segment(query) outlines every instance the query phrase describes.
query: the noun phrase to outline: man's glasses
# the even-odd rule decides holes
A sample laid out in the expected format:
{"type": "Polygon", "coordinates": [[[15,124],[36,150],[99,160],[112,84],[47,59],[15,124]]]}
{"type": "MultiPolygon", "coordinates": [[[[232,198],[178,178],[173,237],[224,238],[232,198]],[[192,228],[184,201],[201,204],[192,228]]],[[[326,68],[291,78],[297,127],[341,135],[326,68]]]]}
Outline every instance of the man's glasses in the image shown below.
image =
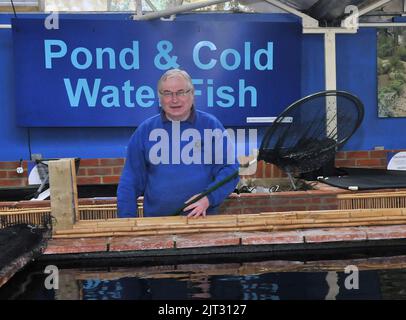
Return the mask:
{"type": "Polygon", "coordinates": [[[176,92],[166,91],[162,91],[158,92],[164,97],[167,98],[171,98],[175,95],[178,98],[187,96],[191,91],[191,89],[187,89],[189,90],[180,90],[176,92]]]}

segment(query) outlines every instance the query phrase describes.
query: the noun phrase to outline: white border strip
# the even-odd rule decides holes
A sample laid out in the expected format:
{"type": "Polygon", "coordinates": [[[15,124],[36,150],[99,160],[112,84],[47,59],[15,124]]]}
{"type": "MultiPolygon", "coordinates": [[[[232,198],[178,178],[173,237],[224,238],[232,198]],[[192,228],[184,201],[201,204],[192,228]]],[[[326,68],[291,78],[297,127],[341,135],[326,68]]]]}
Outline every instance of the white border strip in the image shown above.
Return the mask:
{"type": "MultiPolygon", "coordinates": [[[[276,119],[278,117],[247,117],[246,119],[246,123],[273,123],[276,119]]],[[[293,118],[291,117],[284,117],[281,122],[284,123],[291,123],[293,122],[293,118]]]]}

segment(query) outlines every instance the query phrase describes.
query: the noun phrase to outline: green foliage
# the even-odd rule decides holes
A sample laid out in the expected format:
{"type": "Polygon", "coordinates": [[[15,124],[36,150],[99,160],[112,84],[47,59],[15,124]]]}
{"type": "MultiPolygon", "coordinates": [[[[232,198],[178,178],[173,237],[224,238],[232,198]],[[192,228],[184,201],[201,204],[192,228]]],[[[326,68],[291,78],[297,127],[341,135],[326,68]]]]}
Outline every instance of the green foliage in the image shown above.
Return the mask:
{"type": "Polygon", "coordinates": [[[397,93],[397,95],[401,95],[403,88],[404,82],[400,80],[393,80],[389,85],[389,86],[393,91],[397,93]]]}
{"type": "MultiPolygon", "coordinates": [[[[399,30],[388,29],[387,31],[378,31],[378,54],[377,69],[378,75],[383,76],[380,85],[386,85],[383,87],[379,87],[378,98],[378,102],[379,116],[384,117],[392,117],[395,113],[394,109],[398,100],[404,93],[404,89],[406,85],[406,71],[405,67],[406,63],[406,48],[402,43],[399,30]]],[[[405,31],[401,30],[404,37],[405,31]]]]}
{"type": "Polygon", "coordinates": [[[386,60],[385,60],[378,58],[378,62],[377,69],[378,75],[381,75],[386,74],[390,72],[390,63],[386,60]]]}
{"type": "Polygon", "coordinates": [[[378,57],[383,58],[387,58],[392,56],[394,52],[394,39],[383,32],[379,32],[378,37],[378,57]]]}
{"type": "Polygon", "coordinates": [[[398,46],[400,47],[397,47],[395,51],[395,55],[402,61],[406,62],[406,47],[402,46],[398,46]]]}
{"type": "Polygon", "coordinates": [[[389,73],[389,79],[392,80],[397,80],[403,82],[401,83],[406,83],[406,77],[404,73],[399,70],[397,70],[397,71],[389,73]]]}
{"type": "Polygon", "coordinates": [[[393,116],[393,107],[396,100],[398,96],[396,92],[394,92],[392,88],[390,86],[386,86],[382,88],[381,88],[378,93],[378,108],[379,112],[378,112],[380,117],[389,117],[393,116]]]}
{"type": "Polygon", "coordinates": [[[393,71],[404,71],[404,67],[402,62],[399,58],[399,57],[395,55],[389,58],[390,70],[393,71]]]}

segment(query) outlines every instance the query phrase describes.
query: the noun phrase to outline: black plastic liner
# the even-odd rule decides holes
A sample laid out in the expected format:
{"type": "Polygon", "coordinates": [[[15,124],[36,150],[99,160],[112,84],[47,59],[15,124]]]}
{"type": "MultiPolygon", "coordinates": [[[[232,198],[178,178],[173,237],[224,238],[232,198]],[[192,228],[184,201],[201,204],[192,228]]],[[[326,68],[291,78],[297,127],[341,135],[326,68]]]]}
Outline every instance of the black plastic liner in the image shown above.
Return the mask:
{"type": "Polygon", "coordinates": [[[320,178],[317,180],[327,184],[344,189],[354,190],[392,189],[395,188],[406,188],[406,171],[395,170],[377,169],[355,168],[340,168],[340,174],[335,176],[331,176],[320,178]]]}

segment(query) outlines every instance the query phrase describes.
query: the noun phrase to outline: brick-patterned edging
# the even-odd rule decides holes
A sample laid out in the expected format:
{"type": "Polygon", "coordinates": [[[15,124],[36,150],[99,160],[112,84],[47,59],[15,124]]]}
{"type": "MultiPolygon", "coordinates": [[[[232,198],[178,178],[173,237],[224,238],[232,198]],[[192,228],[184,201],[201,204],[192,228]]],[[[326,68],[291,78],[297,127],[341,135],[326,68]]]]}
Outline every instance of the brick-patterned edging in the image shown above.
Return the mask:
{"type": "Polygon", "coordinates": [[[116,252],[133,251],[156,250],[158,257],[161,250],[174,249],[194,248],[246,246],[250,246],[267,245],[312,244],[351,242],[355,244],[375,240],[383,240],[406,239],[406,225],[396,225],[392,226],[356,227],[332,228],[275,232],[224,232],[200,234],[182,235],[160,235],[140,237],[105,237],[70,239],[51,239],[44,253],[45,255],[102,252],[116,252]]]}

